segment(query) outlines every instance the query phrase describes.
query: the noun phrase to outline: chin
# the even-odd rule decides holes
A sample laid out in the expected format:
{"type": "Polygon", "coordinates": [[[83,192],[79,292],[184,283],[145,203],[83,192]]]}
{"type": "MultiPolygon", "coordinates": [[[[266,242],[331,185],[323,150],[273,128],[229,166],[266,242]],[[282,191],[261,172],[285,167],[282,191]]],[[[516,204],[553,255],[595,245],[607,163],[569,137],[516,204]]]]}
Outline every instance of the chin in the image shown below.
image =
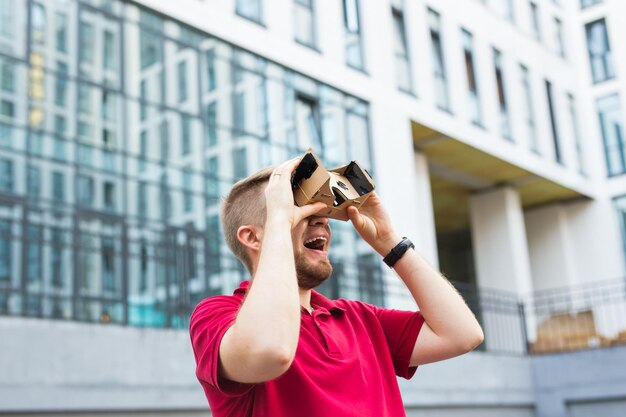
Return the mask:
{"type": "Polygon", "coordinates": [[[299,287],[307,290],[315,288],[323,283],[331,276],[333,268],[328,259],[324,262],[318,262],[312,265],[305,262],[298,262],[298,259],[296,262],[296,271],[298,279],[298,283],[299,287]]]}

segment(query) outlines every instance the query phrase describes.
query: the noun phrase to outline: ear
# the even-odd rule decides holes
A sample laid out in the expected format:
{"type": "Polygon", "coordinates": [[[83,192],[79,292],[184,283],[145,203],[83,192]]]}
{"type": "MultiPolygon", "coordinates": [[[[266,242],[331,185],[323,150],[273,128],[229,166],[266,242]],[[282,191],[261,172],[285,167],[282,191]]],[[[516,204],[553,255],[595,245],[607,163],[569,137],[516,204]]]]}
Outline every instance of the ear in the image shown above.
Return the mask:
{"type": "Polygon", "coordinates": [[[263,235],[263,231],[262,227],[258,226],[250,225],[245,225],[239,227],[237,231],[237,238],[241,244],[245,247],[251,257],[254,258],[256,253],[260,250],[261,243],[263,235]]]}

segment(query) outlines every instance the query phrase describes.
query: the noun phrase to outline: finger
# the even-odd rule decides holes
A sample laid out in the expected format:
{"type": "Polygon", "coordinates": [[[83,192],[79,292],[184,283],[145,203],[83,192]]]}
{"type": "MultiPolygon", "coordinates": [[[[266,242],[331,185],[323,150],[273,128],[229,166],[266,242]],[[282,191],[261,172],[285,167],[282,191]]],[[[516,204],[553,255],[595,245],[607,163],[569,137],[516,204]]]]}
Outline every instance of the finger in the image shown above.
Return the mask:
{"type": "Polygon", "coordinates": [[[347,209],[347,213],[350,220],[354,227],[358,230],[359,230],[364,226],[365,220],[358,210],[355,206],[349,206],[347,209]]]}
{"type": "Polygon", "coordinates": [[[326,204],[325,204],[321,202],[315,202],[317,203],[310,204],[300,207],[300,212],[301,218],[305,218],[316,214],[325,208],[326,208],[326,204]]]}
{"type": "Polygon", "coordinates": [[[269,178],[270,182],[276,182],[280,181],[285,182],[289,182],[291,179],[291,174],[295,169],[300,161],[299,157],[284,162],[275,168],[269,178]]]}

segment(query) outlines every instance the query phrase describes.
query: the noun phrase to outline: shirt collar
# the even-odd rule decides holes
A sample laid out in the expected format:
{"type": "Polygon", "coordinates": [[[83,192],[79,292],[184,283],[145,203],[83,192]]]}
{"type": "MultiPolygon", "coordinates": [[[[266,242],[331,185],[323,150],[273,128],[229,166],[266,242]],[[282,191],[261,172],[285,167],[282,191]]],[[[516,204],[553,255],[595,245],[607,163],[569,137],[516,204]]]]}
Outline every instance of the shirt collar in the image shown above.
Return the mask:
{"type": "MultiPolygon", "coordinates": [[[[334,316],[342,315],[346,310],[338,305],[336,301],[329,299],[320,293],[312,289],[311,294],[311,305],[315,308],[321,308],[326,310],[334,316]]],[[[245,295],[250,285],[250,280],[246,280],[241,282],[238,288],[234,291],[233,295],[245,295]]]]}

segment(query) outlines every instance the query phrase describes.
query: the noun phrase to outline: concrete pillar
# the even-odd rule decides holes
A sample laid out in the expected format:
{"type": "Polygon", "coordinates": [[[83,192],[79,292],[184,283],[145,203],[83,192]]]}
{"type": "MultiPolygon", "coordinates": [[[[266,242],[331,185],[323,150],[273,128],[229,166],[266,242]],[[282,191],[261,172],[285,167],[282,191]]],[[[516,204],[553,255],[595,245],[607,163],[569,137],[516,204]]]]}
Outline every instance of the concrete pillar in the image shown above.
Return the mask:
{"type": "Polygon", "coordinates": [[[435,267],[438,268],[438,254],[436,236],[436,231],[429,171],[428,166],[428,161],[425,155],[416,152],[414,156],[415,166],[416,197],[415,202],[417,210],[415,214],[417,219],[419,233],[416,237],[416,246],[424,258],[435,267]]]}
{"type": "Polygon", "coordinates": [[[507,186],[483,193],[475,195],[470,198],[470,217],[472,232],[472,237],[477,273],[477,281],[480,287],[513,291],[520,295],[529,294],[532,290],[529,259],[523,213],[520,199],[516,189],[507,186]]]}
{"type": "Polygon", "coordinates": [[[578,280],[576,274],[572,244],[572,238],[566,212],[563,206],[559,204],[555,204],[546,207],[538,208],[525,213],[525,221],[532,276],[533,290],[540,290],[575,285],[578,280]]]}

